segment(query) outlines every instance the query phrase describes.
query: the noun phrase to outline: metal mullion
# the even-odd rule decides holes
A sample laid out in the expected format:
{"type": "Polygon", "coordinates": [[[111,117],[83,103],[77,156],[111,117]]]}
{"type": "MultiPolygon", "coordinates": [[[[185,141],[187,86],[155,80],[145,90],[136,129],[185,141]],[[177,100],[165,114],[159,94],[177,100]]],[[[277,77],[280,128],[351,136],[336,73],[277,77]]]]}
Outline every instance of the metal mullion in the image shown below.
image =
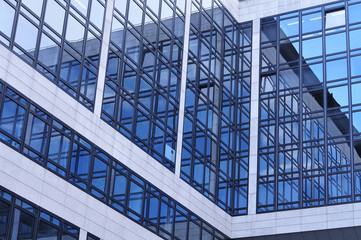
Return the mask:
{"type": "MultiPolygon", "coordinates": [[[[91,146],[92,144],[90,151],[90,157],[88,171],[88,176],[86,182],[85,181],[86,187],[85,186],[86,190],[90,195],[92,195],[91,192],[92,187],[91,185],[91,181],[93,178],[93,172],[95,160],[95,147],[92,143],[91,146]]],[[[97,197],[96,197],[97,199],[99,198],[97,197]]]]}
{"type": "Polygon", "coordinates": [[[349,129],[350,133],[350,145],[351,151],[350,151],[351,179],[351,202],[355,202],[355,188],[354,169],[354,158],[353,143],[354,145],[353,136],[353,128],[350,126],[353,126],[353,121],[352,100],[350,96],[352,96],[351,83],[351,61],[350,54],[351,56],[350,49],[350,36],[349,18],[349,14],[348,1],[345,1],[345,12],[346,34],[346,40],[347,62],[347,68],[348,88],[348,92],[349,118],[350,128],[352,129],[349,129]]]}
{"type": "Polygon", "coordinates": [[[128,214],[129,210],[128,203],[129,205],[129,198],[131,179],[131,175],[132,175],[128,169],[126,173],[126,174],[122,175],[125,176],[127,181],[126,184],[125,190],[124,207],[124,212],[123,214],[129,218],[128,214]]]}
{"type": "Polygon", "coordinates": [[[321,10],[322,22],[322,45],[323,47],[322,52],[323,74],[323,101],[324,107],[323,107],[324,129],[324,149],[325,167],[324,165],[325,171],[325,206],[329,205],[328,200],[328,193],[329,195],[328,186],[328,134],[327,113],[327,90],[325,78],[326,78],[326,33],[325,28],[326,28],[325,24],[326,24],[325,20],[326,16],[325,8],[323,5],[321,10]]]}
{"type": "MultiPolygon", "coordinates": [[[[87,40],[89,29],[90,18],[91,4],[93,0],[92,0],[88,2],[87,11],[85,18],[85,23],[84,25],[82,21],[80,24],[84,26],[85,25],[84,32],[84,39],[82,40],[83,44],[82,48],[80,64],[80,70],[77,83],[76,96],[77,100],[80,101],[80,97],[84,97],[80,95],[82,78],[83,78],[83,74],[87,74],[89,73],[84,73],[83,69],[86,68],[89,72],[89,69],[85,67],[85,59],[87,43],[87,40]]],[[[97,86],[97,79],[95,82],[95,89],[97,86]]],[[[91,105],[94,107],[94,103],[92,101],[91,105]]],[[[77,17],[75,17],[76,21],[78,21],[79,22],[77,17]]],[[[74,8],[77,12],[78,11],[74,6],[73,10],[74,8]]],[[[99,60],[99,65],[100,63],[100,58],[99,60]]],[[[71,13],[69,10],[69,14],[71,13]]]]}
{"type": "Polygon", "coordinates": [[[32,64],[35,68],[37,64],[38,66],[38,58],[40,50],[41,37],[43,32],[43,28],[45,15],[45,11],[46,7],[45,2],[43,2],[42,10],[39,18],[40,20],[38,26],[38,34],[35,48],[34,59],[34,63],[32,64]]]}
{"type": "Polygon", "coordinates": [[[34,238],[37,238],[38,233],[38,229],[40,224],[41,219],[40,218],[40,214],[41,210],[39,206],[35,206],[34,208],[36,209],[36,214],[34,214],[35,218],[34,228],[33,235],[34,238]]]}
{"type": "MultiPolygon", "coordinates": [[[[259,67],[258,71],[260,72],[259,81],[259,101],[258,106],[259,104],[258,111],[258,119],[259,117],[258,126],[258,130],[262,129],[261,121],[262,97],[261,87],[262,81],[261,82],[262,76],[262,42],[260,39],[259,44],[259,55],[260,53],[259,62],[259,67]]],[[[260,143],[259,145],[260,140],[260,136],[258,136],[257,139],[257,153],[258,151],[257,160],[257,180],[256,185],[257,183],[256,190],[256,213],[258,213],[259,207],[258,203],[260,195],[259,192],[259,186],[261,185],[260,166],[260,148],[260,143]]],[[[260,34],[262,34],[262,21],[260,21],[260,34]]],[[[269,176],[268,166],[267,168],[267,176],[269,176]]],[[[265,153],[266,156],[270,156],[269,151],[266,155],[265,153]]],[[[268,93],[266,99],[269,100],[268,93]]],[[[268,160],[267,161],[267,165],[269,165],[268,160]]],[[[253,26],[252,28],[252,34],[253,32],[253,26]]],[[[247,185],[249,186],[249,181],[247,185]]],[[[250,150],[247,152],[250,153],[250,150]]],[[[248,205],[248,201],[247,199],[247,203],[248,205]]]]}
{"type": "Polygon", "coordinates": [[[18,20],[20,16],[20,12],[21,2],[18,1],[16,5],[15,3],[14,21],[13,23],[12,30],[9,43],[9,48],[14,51],[15,35],[15,34],[17,30],[17,26],[18,20]]]}
{"type": "MultiPolygon", "coordinates": [[[[65,13],[64,17],[63,26],[61,37],[60,48],[60,53],[64,53],[64,52],[69,54],[72,56],[71,54],[65,51],[65,46],[66,42],[65,38],[66,32],[66,28],[68,23],[69,13],[70,4],[68,0],[65,4],[64,2],[65,8],[65,13]]],[[[55,81],[56,85],[58,85],[59,87],[60,75],[60,71],[62,68],[63,62],[62,62],[64,54],[60,54],[59,57],[58,61],[59,67],[57,68],[55,81]]],[[[68,75],[67,78],[69,78],[70,72],[70,70],[67,75],[68,75]]],[[[71,66],[69,63],[69,68],[71,68],[71,66]]],[[[47,1],[49,0],[45,0],[47,5],[47,1]]],[[[65,82],[62,81],[63,85],[65,82]]],[[[67,84],[64,85],[68,86],[67,84]]]]}
{"type": "Polygon", "coordinates": [[[280,105],[279,98],[279,79],[280,75],[279,70],[280,59],[279,61],[280,49],[280,21],[279,17],[277,17],[276,24],[276,55],[276,68],[277,66],[276,73],[276,96],[275,103],[276,101],[275,108],[275,123],[276,128],[275,133],[275,140],[276,138],[275,145],[274,167],[274,173],[275,177],[274,184],[275,182],[274,189],[274,202],[273,207],[274,205],[274,210],[272,211],[278,211],[278,182],[279,160],[279,103],[280,105]]]}
{"type": "MultiPolygon", "coordinates": [[[[26,104],[24,117],[23,126],[22,132],[19,140],[20,148],[19,146],[19,151],[21,152],[25,151],[23,150],[24,148],[26,135],[27,129],[27,125],[30,113],[30,102],[31,101],[27,100],[27,104],[26,104]]],[[[16,111],[16,116],[17,116],[14,120],[14,122],[17,122],[19,108],[17,108],[16,111]]],[[[21,108],[21,105],[20,106],[21,108]]]]}
{"type": "MultiPolygon", "coordinates": [[[[14,212],[15,208],[14,209],[15,203],[15,198],[14,196],[10,194],[11,196],[11,201],[5,201],[9,206],[8,224],[6,228],[6,232],[5,234],[7,238],[7,239],[11,239],[10,238],[12,232],[14,212]]],[[[0,201],[1,203],[1,200],[7,200],[5,199],[1,199],[0,201]]],[[[4,189],[0,188],[0,191],[4,189]]]]}
{"type": "Polygon", "coordinates": [[[299,127],[298,132],[299,136],[298,147],[299,145],[298,153],[299,161],[298,159],[299,165],[299,185],[298,183],[299,190],[299,194],[298,198],[299,200],[299,204],[298,208],[303,208],[303,153],[303,80],[302,82],[303,76],[303,46],[302,42],[303,38],[302,29],[303,31],[302,24],[302,11],[299,11],[299,16],[298,14],[299,20],[299,53],[300,51],[299,57],[299,61],[298,65],[299,71],[299,87],[298,92],[299,96],[298,111],[298,117],[299,127]]]}

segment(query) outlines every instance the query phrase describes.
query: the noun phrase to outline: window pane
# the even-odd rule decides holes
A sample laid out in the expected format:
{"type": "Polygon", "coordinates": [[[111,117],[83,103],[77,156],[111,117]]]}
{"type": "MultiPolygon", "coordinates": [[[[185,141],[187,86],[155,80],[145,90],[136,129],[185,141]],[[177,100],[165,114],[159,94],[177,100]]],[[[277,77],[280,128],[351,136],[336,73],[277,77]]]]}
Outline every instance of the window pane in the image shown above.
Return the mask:
{"type": "Polygon", "coordinates": [[[361,75],[361,56],[356,56],[351,58],[351,75],[352,77],[356,76],[361,75]]]}
{"type": "Polygon", "coordinates": [[[6,239],[7,230],[9,218],[10,210],[10,205],[2,201],[0,201],[0,238],[2,239],[6,239]]]}
{"type": "Polygon", "coordinates": [[[71,3],[71,4],[83,14],[86,16],[87,14],[87,12],[89,0],[72,0],[71,3]]]}
{"type": "Polygon", "coordinates": [[[40,239],[47,240],[57,240],[58,238],[58,232],[59,230],[53,227],[46,223],[41,221],[39,224],[39,227],[37,235],[37,239],[42,240],[40,239]]]}
{"type": "Polygon", "coordinates": [[[339,33],[341,34],[337,34],[326,36],[326,54],[332,54],[334,53],[346,51],[346,33],[339,33]]]}
{"type": "MultiPolygon", "coordinates": [[[[359,30],[350,31],[350,48],[351,50],[361,48],[361,40],[360,42],[361,36],[361,29],[357,29],[359,30]]],[[[361,14],[360,15],[361,17],[361,14]]]]}
{"type": "Polygon", "coordinates": [[[37,151],[41,154],[45,155],[45,148],[48,136],[48,125],[44,122],[38,118],[31,114],[28,120],[29,124],[27,130],[27,135],[24,142],[37,151]]]}
{"type": "Polygon", "coordinates": [[[281,20],[280,23],[280,37],[283,38],[287,38],[291,36],[298,35],[299,33],[299,18],[290,18],[292,19],[281,20]]]}
{"type": "Polygon", "coordinates": [[[30,0],[22,0],[21,2],[24,4],[37,15],[40,16],[41,14],[41,12],[43,4],[43,0],[36,0],[38,1],[30,0]]]}
{"type": "Polygon", "coordinates": [[[326,28],[331,28],[343,25],[345,25],[345,10],[343,9],[344,10],[339,10],[326,13],[326,20],[325,18],[326,24],[326,28]]]}
{"type": "Polygon", "coordinates": [[[134,211],[140,215],[141,215],[142,208],[143,202],[143,189],[137,184],[132,181],[130,185],[129,198],[129,208],[134,211]]]}
{"type": "Polygon", "coordinates": [[[47,3],[46,11],[45,16],[45,22],[51,26],[52,28],[60,34],[62,34],[63,30],[64,18],[65,14],[65,10],[57,3],[53,0],[48,0],[47,3]]]}
{"type": "Polygon", "coordinates": [[[327,81],[339,79],[348,77],[347,76],[347,60],[345,59],[340,59],[342,60],[331,61],[326,63],[326,71],[327,81]]]}
{"type": "Polygon", "coordinates": [[[305,33],[320,31],[321,31],[322,27],[322,22],[321,13],[313,13],[315,14],[306,15],[302,17],[302,32],[305,33]]]}
{"type": "Polygon", "coordinates": [[[66,32],[66,38],[75,48],[81,52],[83,47],[83,42],[85,30],[84,26],[77,20],[73,17],[74,16],[69,15],[67,26],[68,26],[66,32]]]}
{"type": "Polygon", "coordinates": [[[349,6],[349,22],[351,23],[360,22],[361,20],[361,4],[357,4],[349,6]]]}
{"type": "Polygon", "coordinates": [[[328,107],[331,107],[348,106],[348,87],[346,86],[339,86],[341,87],[332,88],[328,88],[328,92],[332,95],[328,97],[328,107]]]}
{"type": "Polygon", "coordinates": [[[98,189],[104,192],[105,191],[106,181],[106,180],[108,165],[101,160],[97,158],[94,159],[94,164],[92,178],[92,185],[98,189]]]}
{"type": "Polygon", "coordinates": [[[34,231],[35,218],[32,216],[17,209],[15,209],[14,214],[13,222],[12,239],[23,240],[33,239],[34,231]]]}
{"type": "Polygon", "coordinates": [[[90,17],[91,22],[95,24],[101,31],[103,27],[104,11],[104,7],[96,0],[92,0],[91,12],[90,17]]]}
{"type": "Polygon", "coordinates": [[[58,131],[54,129],[53,128],[51,135],[50,143],[49,148],[49,152],[48,156],[50,160],[62,167],[65,168],[67,167],[68,158],[70,153],[70,139],[62,134],[58,131]]]}
{"type": "Polygon", "coordinates": [[[25,115],[25,109],[8,98],[5,98],[3,108],[3,110],[0,121],[0,128],[2,129],[14,137],[18,139],[20,139],[21,136],[24,123],[25,115]]]}
{"type": "Polygon", "coordinates": [[[113,176],[113,187],[111,197],[123,204],[125,203],[126,194],[127,182],[127,178],[123,175],[121,174],[117,171],[116,170],[113,176]]]}
{"type": "Polygon", "coordinates": [[[360,104],[361,102],[361,83],[356,83],[358,84],[353,84],[351,85],[352,95],[352,102],[353,106],[355,104],[360,104]]]}
{"type": "Polygon", "coordinates": [[[322,56],[322,38],[313,38],[315,39],[304,40],[302,43],[302,54],[303,58],[308,59],[306,58],[311,58],[319,56],[322,56]]]}
{"type": "Polygon", "coordinates": [[[46,35],[43,32],[41,39],[38,60],[42,63],[49,69],[55,73],[57,72],[60,49],[59,45],[57,44],[46,35]]]}
{"type": "Polygon", "coordinates": [[[15,10],[11,7],[4,1],[0,1],[0,7],[1,11],[0,18],[0,31],[6,35],[6,36],[10,37],[14,20],[14,14],[15,10]]]}
{"type": "MultiPolygon", "coordinates": [[[[16,34],[15,38],[15,42],[21,46],[24,50],[34,56],[34,52],[36,44],[37,39],[38,29],[31,23],[21,15],[19,16],[16,34]]],[[[21,54],[21,51],[17,53],[21,54]]]]}
{"type": "Polygon", "coordinates": [[[85,181],[88,179],[89,169],[90,160],[91,156],[89,151],[88,151],[77,143],[73,143],[73,147],[71,160],[70,169],[71,173],[75,177],[71,179],[80,186],[85,188],[85,183],[80,182],[79,180],[81,180],[85,181]]]}

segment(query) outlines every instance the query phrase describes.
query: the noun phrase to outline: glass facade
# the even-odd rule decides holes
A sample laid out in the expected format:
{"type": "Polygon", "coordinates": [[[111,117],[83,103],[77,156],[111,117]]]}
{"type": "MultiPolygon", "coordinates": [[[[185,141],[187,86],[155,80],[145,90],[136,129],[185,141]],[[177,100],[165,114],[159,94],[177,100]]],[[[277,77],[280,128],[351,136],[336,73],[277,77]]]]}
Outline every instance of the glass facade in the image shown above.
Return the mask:
{"type": "Polygon", "coordinates": [[[25,0],[18,1],[10,0],[0,0],[0,42],[7,47],[16,53],[28,63],[89,109],[93,110],[101,44],[105,9],[105,0],[37,0],[39,1],[25,0]]]}
{"type": "MultiPolygon", "coordinates": [[[[115,0],[113,12],[109,11],[108,33],[103,33],[107,0],[10,0],[0,0],[0,43],[5,46],[90,110],[94,110],[102,37],[110,34],[109,46],[103,44],[107,58],[102,59],[105,75],[100,118],[171,171],[175,173],[178,126],[178,119],[184,120],[180,159],[180,178],[231,216],[247,215],[248,206],[249,168],[252,40],[252,22],[238,23],[219,0],[115,0]],[[184,56],[185,34],[189,41],[188,55],[184,56]],[[182,74],[185,81],[185,92],[181,92],[182,74]],[[185,96],[184,116],[182,110],[181,97],[185,96]],[[190,18],[189,27],[185,26],[186,16],[190,18]]],[[[259,99],[254,101],[258,114],[257,189],[257,213],[322,206],[361,201],[361,98],[358,94],[361,88],[361,0],[344,0],[260,19],[259,99]]],[[[225,235],[107,153],[37,105],[15,89],[0,79],[0,141],[24,155],[164,239],[228,239],[225,235]]],[[[79,227],[68,228],[69,223],[0,188],[0,239],[78,239],[79,227]]],[[[99,238],[89,233],[86,237],[90,240],[99,238]]]]}
{"type": "Polygon", "coordinates": [[[176,139],[178,128],[179,99],[184,31],[185,11],[185,0],[151,0],[146,1],[134,0],[115,1],[107,68],[102,111],[102,119],[108,123],[123,134],[169,169],[174,172],[176,150],[176,139]]]}
{"type": "Polygon", "coordinates": [[[80,229],[72,224],[25,200],[15,194],[0,186],[0,239],[5,239],[16,240],[21,239],[25,240],[27,239],[50,240],[75,240],[79,239],[79,233],[80,229]]]}
{"type": "Polygon", "coordinates": [[[257,210],[263,212],[361,201],[361,154],[360,150],[361,142],[360,126],[361,102],[359,95],[361,76],[360,65],[361,51],[361,1],[340,1],[340,2],[261,19],[261,61],[259,129],[258,195],[257,210]]]}
{"type": "Polygon", "coordinates": [[[192,6],[189,47],[185,110],[181,170],[181,177],[192,186],[229,213],[233,215],[247,214],[249,133],[250,109],[251,44],[252,28],[250,23],[238,24],[236,21],[218,0],[192,0],[192,6]]]}
{"type": "Polygon", "coordinates": [[[0,80],[0,140],[6,144],[62,178],[90,194],[105,204],[151,231],[166,239],[199,239],[206,236],[211,239],[226,239],[226,236],[161,191],[157,188],[112,157],[69,127],[48,113],[8,85],[0,80]]]}

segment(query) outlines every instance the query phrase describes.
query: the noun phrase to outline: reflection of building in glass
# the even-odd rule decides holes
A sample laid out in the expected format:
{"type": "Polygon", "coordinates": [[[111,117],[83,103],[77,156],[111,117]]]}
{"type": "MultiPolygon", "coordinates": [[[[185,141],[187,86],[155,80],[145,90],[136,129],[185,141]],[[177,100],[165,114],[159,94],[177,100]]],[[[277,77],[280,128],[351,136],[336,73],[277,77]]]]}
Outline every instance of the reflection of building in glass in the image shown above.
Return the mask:
{"type": "Polygon", "coordinates": [[[182,55],[184,28],[184,11],[176,11],[176,5],[166,1],[161,2],[159,6],[148,5],[143,11],[144,4],[139,5],[131,0],[129,7],[123,3],[116,3],[114,12],[108,61],[102,118],[171,170],[174,171],[176,149],[176,139],[178,127],[179,93],[182,62],[182,55]],[[135,16],[144,16],[144,19],[135,16]]]}
{"type": "Polygon", "coordinates": [[[245,0],[0,0],[0,239],[77,239],[81,240],[120,239],[177,239],[181,240],[244,239],[250,240],[299,239],[361,239],[361,0],[323,0],[320,7],[315,1],[245,0]]]}
{"type": "Polygon", "coordinates": [[[213,6],[208,8],[206,4],[200,5],[198,1],[193,1],[192,8],[189,46],[186,96],[184,125],[181,174],[182,178],[197,189],[223,209],[233,215],[245,214],[247,210],[247,188],[249,132],[250,73],[251,29],[251,23],[239,24],[215,1],[213,6]]]}
{"type": "Polygon", "coordinates": [[[353,28],[357,27],[358,20],[352,17],[357,5],[345,6],[345,2],[263,19],[262,24],[262,58],[260,100],[260,123],[259,192],[258,211],[261,212],[339,203],[355,201],[358,190],[356,186],[359,174],[353,170],[358,162],[359,151],[357,140],[359,132],[356,127],[358,119],[354,117],[354,106],[359,103],[354,96],[349,94],[349,90],[356,90],[357,74],[353,65],[355,50],[360,47],[355,44],[353,28]],[[345,9],[350,12],[350,16],[346,22],[345,9]]]}
{"type": "Polygon", "coordinates": [[[44,75],[86,106],[88,109],[93,109],[95,97],[96,80],[98,72],[99,58],[103,26],[105,0],[99,0],[88,1],[88,6],[79,5],[79,1],[73,1],[70,3],[53,0],[35,2],[27,0],[19,4],[1,1],[0,6],[7,22],[1,24],[0,33],[2,43],[20,55],[24,60],[44,74],[44,75]]]}

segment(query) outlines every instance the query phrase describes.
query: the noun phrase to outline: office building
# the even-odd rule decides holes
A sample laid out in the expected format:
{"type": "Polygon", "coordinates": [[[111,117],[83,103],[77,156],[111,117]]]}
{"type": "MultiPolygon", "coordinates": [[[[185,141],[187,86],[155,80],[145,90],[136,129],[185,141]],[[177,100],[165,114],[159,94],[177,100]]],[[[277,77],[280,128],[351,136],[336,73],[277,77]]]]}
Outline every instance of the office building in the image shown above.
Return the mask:
{"type": "Polygon", "coordinates": [[[0,0],[0,239],[107,239],[347,239],[361,239],[361,0],[323,1],[279,0],[0,0]]]}

